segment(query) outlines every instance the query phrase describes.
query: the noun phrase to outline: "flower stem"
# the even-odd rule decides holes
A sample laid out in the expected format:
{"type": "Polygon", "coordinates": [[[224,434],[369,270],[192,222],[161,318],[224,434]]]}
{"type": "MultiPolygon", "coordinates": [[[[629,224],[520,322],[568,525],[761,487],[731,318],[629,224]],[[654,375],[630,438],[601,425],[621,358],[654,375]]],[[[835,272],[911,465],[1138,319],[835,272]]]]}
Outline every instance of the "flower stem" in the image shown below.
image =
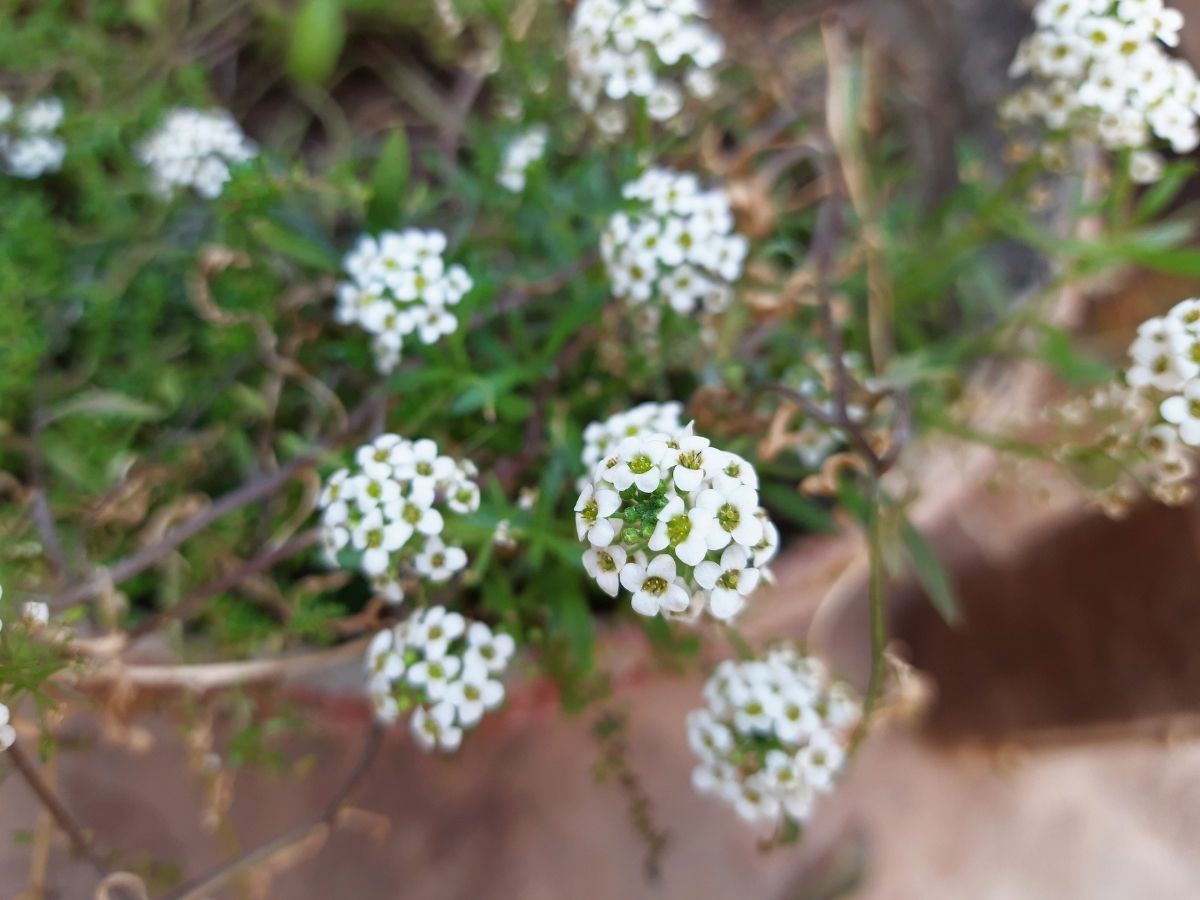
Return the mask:
{"type": "Polygon", "coordinates": [[[869,563],[869,591],[871,658],[871,667],[869,680],[863,703],[863,723],[867,722],[882,693],[886,665],[885,652],[887,637],[886,608],[886,590],[883,551],[882,524],[883,507],[881,493],[877,483],[872,483],[869,496],[870,500],[867,527],[869,563]]]}

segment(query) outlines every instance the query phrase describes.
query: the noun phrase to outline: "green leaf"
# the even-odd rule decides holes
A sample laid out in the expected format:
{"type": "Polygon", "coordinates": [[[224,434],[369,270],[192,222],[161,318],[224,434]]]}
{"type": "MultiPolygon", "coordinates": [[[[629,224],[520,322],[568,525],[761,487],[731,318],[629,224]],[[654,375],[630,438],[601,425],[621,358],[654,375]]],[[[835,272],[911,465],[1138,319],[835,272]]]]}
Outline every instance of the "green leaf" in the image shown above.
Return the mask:
{"type": "Polygon", "coordinates": [[[341,0],[305,0],[294,18],[287,60],[288,73],[299,83],[309,85],[324,84],[332,73],[343,48],[346,32],[341,0]]]}
{"type": "Polygon", "coordinates": [[[127,0],[126,10],[130,18],[146,31],[152,31],[161,24],[166,6],[166,0],[127,0]]]}
{"type": "Polygon", "coordinates": [[[116,417],[136,421],[154,420],[162,414],[158,407],[133,397],[113,391],[96,388],[92,388],[74,396],[49,410],[46,423],[79,414],[116,417]]]}
{"type": "MultiPolygon", "coordinates": [[[[547,599],[550,609],[550,624],[554,631],[564,636],[575,660],[579,674],[586,675],[592,668],[594,655],[595,625],[591,611],[583,595],[576,590],[560,589],[547,599]]],[[[560,588],[568,587],[560,584],[560,588]]]]}
{"type": "Polygon", "coordinates": [[[404,128],[399,128],[390,135],[381,150],[373,172],[367,222],[372,229],[379,230],[395,223],[408,185],[410,170],[410,159],[409,148],[404,128]]]}
{"type": "Polygon", "coordinates": [[[1041,328],[1043,339],[1038,349],[1038,356],[1066,382],[1071,385],[1078,386],[1101,383],[1113,379],[1115,372],[1112,367],[1101,361],[1080,353],[1070,335],[1059,329],[1047,325],[1041,328]]]}
{"type": "Polygon", "coordinates": [[[907,557],[919,582],[926,592],[933,606],[947,623],[954,626],[962,622],[961,607],[955,590],[941,561],[928,541],[906,516],[902,515],[900,526],[900,537],[907,557]]]}
{"type": "Polygon", "coordinates": [[[340,266],[340,260],[335,250],[297,233],[273,221],[266,219],[253,219],[248,224],[248,229],[257,240],[267,247],[305,266],[326,271],[336,271],[340,266]]]}
{"type": "Polygon", "coordinates": [[[1200,249],[1189,248],[1167,249],[1131,248],[1128,254],[1129,260],[1150,269],[1168,274],[1189,277],[1200,277],[1200,249]]]}
{"type": "Polygon", "coordinates": [[[1194,173],[1196,166],[1182,162],[1170,166],[1162,179],[1145,191],[1136,209],[1135,220],[1139,222],[1149,221],[1161,212],[1175,199],[1194,173]]]}
{"type": "Polygon", "coordinates": [[[833,520],[829,512],[817,503],[788,486],[764,482],[761,486],[761,492],[764,503],[769,509],[794,524],[819,533],[831,533],[835,530],[833,520]]]}

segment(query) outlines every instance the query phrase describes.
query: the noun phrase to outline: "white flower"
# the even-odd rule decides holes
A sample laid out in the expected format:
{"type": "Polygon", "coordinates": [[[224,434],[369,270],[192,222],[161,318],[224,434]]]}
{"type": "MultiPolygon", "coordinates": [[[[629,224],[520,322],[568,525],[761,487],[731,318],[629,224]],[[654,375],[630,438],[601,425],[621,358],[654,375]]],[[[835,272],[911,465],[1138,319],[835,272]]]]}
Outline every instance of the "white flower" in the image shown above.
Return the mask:
{"type": "Polygon", "coordinates": [[[402,710],[414,709],[410,728],[425,749],[457,750],[465,730],[476,725],[487,710],[495,709],[504,699],[504,689],[499,679],[515,650],[511,636],[494,634],[484,623],[473,622],[468,626],[462,616],[437,605],[415,614],[404,622],[373,637],[364,665],[368,691],[378,720],[387,723],[394,721],[402,710]]]}
{"type": "Polygon", "coordinates": [[[426,542],[424,550],[416,556],[414,562],[417,572],[424,576],[434,584],[447,581],[467,565],[467,556],[460,547],[447,547],[438,537],[431,537],[426,542]]]}
{"type": "Polygon", "coordinates": [[[709,610],[717,619],[728,620],[739,614],[745,603],[745,598],[754,591],[759,582],[760,575],[757,569],[751,567],[750,553],[740,545],[732,544],[724,550],[719,563],[709,561],[701,562],[696,567],[695,574],[696,582],[709,591],[709,610]]]}
{"type": "Polygon", "coordinates": [[[461,657],[441,655],[416,662],[408,667],[405,677],[409,684],[423,689],[427,697],[434,701],[444,699],[452,680],[458,676],[462,667],[461,657]]]}
{"type": "Polygon", "coordinates": [[[16,733],[14,728],[10,723],[10,711],[6,705],[0,703],[0,751],[9,749],[15,741],[16,737],[16,733]]]}
{"type": "Polygon", "coordinates": [[[609,518],[617,511],[621,504],[621,497],[614,491],[606,488],[596,489],[587,484],[583,490],[575,505],[577,537],[581,540],[585,538],[594,546],[605,547],[612,543],[617,534],[619,522],[615,526],[609,518]]]}
{"type": "Polygon", "coordinates": [[[519,193],[524,190],[526,182],[526,173],[529,166],[541,159],[545,152],[548,139],[548,130],[543,126],[539,125],[529,128],[508,144],[505,152],[497,180],[504,188],[514,193],[519,193]]]}
{"type": "Polygon", "coordinates": [[[47,603],[39,601],[28,601],[23,604],[22,611],[22,615],[27,624],[33,627],[43,627],[49,623],[49,607],[47,603]]]}
{"type": "Polygon", "coordinates": [[[1042,0],[1033,11],[1039,29],[1021,45],[1010,71],[1014,78],[1032,75],[1035,81],[1002,104],[1002,114],[1012,122],[1029,122],[1039,117],[1049,129],[1099,142],[1104,148],[1152,154],[1131,159],[1131,175],[1140,183],[1149,183],[1162,176],[1154,151],[1153,137],[1167,141],[1175,152],[1184,154],[1200,144],[1194,105],[1196,76],[1187,61],[1172,59],[1163,48],[1176,45],[1183,16],[1158,0],[1122,0],[1117,4],[1079,0],[1042,0]]]}
{"type": "Polygon", "coordinates": [[[627,560],[626,551],[617,545],[603,548],[592,546],[583,554],[583,562],[585,570],[609,596],[616,597],[619,591],[620,579],[620,572],[627,560]]]}
{"type": "Polygon", "coordinates": [[[464,634],[466,629],[465,617],[439,606],[427,609],[413,625],[413,640],[421,645],[427,659],[440,659],[447,654],[450,643],[464,634]]]}
{"type": "Polygon", "coordinates": [[[632,601],[634,610],[645,616],[653,616],[663,612],[681,612],[687,609],[690,602],[690,593],[678,582],[675,560],[667,554],[660,554],[644,566],[635,561],[626,563],[620,571],[620,583],[633,594],[632,601]]]}
{"type": "Polygon", "coordinates": [[[1165,165],[1162,156],[1152,151],[1140,150],[1132,153],[1130,157],[1129,166],[1130,179],[1134,182],[1140,184],[1147,184],[1156,182],[1161,179],[1164,172],[1165,165]]]}
{"type": "Polygon", "coordinates": [[[401,232],[386,231],[377,238],[364,234],[343,260],[343,267],[351,280],[338,286],[336,316],[339,322],[358,325],[372,334],[377,366],[384,372],[391,371],[400,360],[405,338],[414,334],[423,344],[431,344],[457,329],[457,318],[446,308],[456,305],[473,286],[472,279],[460,265],[447,265],[443,255],[448,242],[441,232],[411,228],[401,232]]]}
{"type": "Polygon", "coordinates": [[[444,519],[440,512],[432,505],[433,493],[415,481],[408,497],[393,504],[390,512],[398,522],[395,523],[405,530],[405,541],[414,531],[429,536],[436,536],[444,529],[444,519]]]}
{"type": "Polygon", "coordinates": [[[142,143],[136,152],[139,160],[150,169],[153,187],[160,196],[167,197],[179,189],[191,188],[203,197],[211,199],[219,195],[231,176],[229,166],[247,162],[257,156],[257,146],[247,139],[231,116],[225,111],[205,112],[194,109],[178,108],[169,112],[155,133],[142,143]]]}
{"type": "Polygon", "coordinates": [[[385,629],[376,634],[369,645],[365,663],[366,672],[370,681],[380,680],[391,681],[401,677],[407,668],[403,658],[399,652],[395,634],[392,629],[385,629]]]}
{"type": "Polygon", "coordinates": [[[641,404],[629,410],[617,413],[602,422],[592,422],[584,431],[584,448],[581,459],[586,468],[592,469],[622,440],[629,437],[648,436],[658,433],[674,434],[683,428],[680,418],[682,407],[679,403],[649,403],[641,404]]]}
{"type": "Polygon", "coordinates": [[[709,551],[710,533],[716,524],[710,512],[697,508],[687,509],[683,499],[677,496],[669,499],[667,504],[658,514],[656,527],[647,545],[650,550],[661,551],[671,547],[680,561],[692,566],[697,566],[709,551]]]}
{"type": "Polygon", "coordinates": [[[56,130],[63,120],[64,112],[62,101],[55,97],[39,99],[25,108],[18,118],[19,126],[24,129],[26,133],[41,134],[56,130]]]}
{"type": "Polygon", "coordinates": [[[413,575],[439,583],[466,566],[466,553],[436,540],[446,525],[443,511],[462,514],[479,508],[478,487],[468,479],[478,472],[469,461],[458,462],[439,453],[436,443],[426,440],[412,442],[393,434],[383,434],[354,452],[355,468],[334,471],[319,495],[322,526],[321,543],[331,564],[337,564],[339,554],[348,546],[360,556],[357,563],[379,593],[396,603],[404,599],[403,577],[413,575]]]}
{"type": "Polygon", "coordinates": [[[803,776],[813,788],[819,791],[826,791],[832,789],[835,777],[844,765],[845,753],[841,745],[825,732],[817,732],[797,755],[796,760],[803,776]]]}
{"type": "Polygon", "coordinates": [[[710,488],[701,492],[697,498],[696,505],[712,514],[718,527],[709,532],[709,548],[715,550],[722,549],[732,540],[745,547],[754,548],[763,537],[763,526],[757,514],[759,508],[757,491],[746,485],[741,485],[728,492],[721,492],[710,488]]]}
{"type": "Polygon", "coordinates": [[[757,491],[759,484],[757,473],[750,463],[736,454],[724,452],[714,464],[714,468],[711,474],[714,488],[724,494],[744,485],[757,491]]]}
{"type": "Polygon", "coordinates": [[[683,316],[693,313],[702,299],[706,307],[720,310],[731,291],[730,284],[740,277],[748,246],[744,238],[732,233],[733,221],[726,193],[718,189],[703,191],[694,175],[653,167],[625,186],[622,194],[637,205],[613,215],[601,239],[602,255],[616,296],[636,305],[646,303],[656,298],[683,316]]]}
{"type": "Polygon", "coordinates": [[[656,121],[665,121],[673,118],[679,113],[683,106],[683,94],[677,85],[667,81],[661,81],[652,88],[647,99],[647,107],[649,116],[656,121]]]}
{"type": "Polygon", "coordinates": [[[476,725],[482,718],[486,711],[495,709],[503,701],[505,693],[501,682],[490,679],[488,667],[481,665],[468,665],[464,667],[462,677],[448,686],[445,696],[446,701],[455,708],[459,722],[463,725],[469,727],[476,725]]]}
{"type": "Polygon", "coordinates": [[[0,168],[9,175],[24,179],[33,179],[61,169],[67,146],[53,134],[63,120],[63,103],[57,98],[40,98],[18,110],[9,98],[0,93],[0,168]]]}
{"type": "Polygon", "coordinates": [[[753,561],[755,566],[761,569],[775,556],[779,543],[779,534],[777,528],[767,515],[765,510],[759,509],[757,514],[763,530],[762,538],[753,547],[754,554],[753,561]]]}
{"type": "Polygon", "coordinates": [[[713,80],[709,71],[722,57],[723,45],[705,21],[699,3],[683,0],[580,0],[573,15],[566,53],[571,72],[569,94],[609,137],[624,131],[625,107],[647,97],[647,112],[659,122],[674,118],[683,106],[681,84],[696,97],[706,97],[712,94],[713,80]],[[620,127],[615,127],[613,110],[617,110],[622,120],[620,127]],[[610,98],[609,105],[600,102],[602,96],[610,98]]]}
{"type": "Polygon", "coordinates": [[[1200,380],[1192,380],[1184,387],[1182,394],[1169,397],[1162,402],[1160,409],[1163,419],[1177,427],[1181,440],[1186,444],[1193,447],[1200,446],[1200,380]]]}
{"type": "MultiPolygon", "coordinates": [[[[623,587],[630,592],[635,610],[644,615],[662,614],[695,621],[706,609],[717,620],[729,620],[768,573],[760,567],[772,557],[779,536],[758,503],[757,475],[748,460],[712,446],[707,438],[694,435],[691,425],[680,426],[678,405],[645,404],[585,429],[585,464],[608,452],[583,482],[576,508],[576,535],[592,544],[583,557],[585,571],[612,597],[623,587]],[[733,543],[745,551],[725,554],[723,567],[712,555],[733,543]],[[712,486],[719,482],[727,489],[719,491],[712,486]]],[[[661,189],[661,185],[639,185],[648,195],[661,189]]]]}
{"type": "Polygon", "coordinates": [[[447,498],[447,506],[451,511],[461,515],[473,513],[479,509],[481,498],[480,488],[472,481],[463,479],[455,482],[448,493],[447,498]]]}
{"type": "Polygon", "coordinates": [[[818,700],[817,692],[800,685],[787,688],[781,697],[772,722],[772,729],[780,741],[787,745],[798,745],[809,740],[812,736],[825,727],[821,717],[816,708],[818,700]]]}
{"type": "Polygon", "coordinates": [[[367,575],[378,575],[385,571],[388,566],[391,553],[399,549],[405,544],[412,532],[411,526],[402,521],[386,521],[382,513],[376,508],[365,515],[351,533],[351,542],[355,549],[362,552],[362,568],[367,575]]]}
{"type": "Polygon", "coordinates": [[[467,648],[464,658],[467,665],[482,665],[487,671],[495,673],[504,671],[515,650],[515,642],[510,635],[503,633],[494,633],[485,623],[473,622],[466,631],[467,648]]]}
{"type": "Polygon", "coordinates": [[[766,781],[760,777],[752,776],[739,785],[734,795],[734,806],[739,815],[749,823],[772,822],[778,819],[781,807],[781,803],[775,795],[769,792],[766,781]]]}
{"type": "Polygon", "coordinates": [[[611,484],[619,491],[627,490],[631,486],[635,486],[644,493],[651,493],[659,487],[664,477],[663,469],[659,465],[667,454],[667,446],[662,443],[636,438],[625,438],[619,445],[610,465],[606,463],[601,464],[601,472],[603,479],[611,484]]]}
{"type": "Polygon", "coordinates": [[[695,435],[687,435],[679,439],[677,448],[672,448],[669,463],[672,467],[672,477],[677,488],[682,491],[689,492],[696,490],[704,479],[720,469],[722,462],[722,453],[710,447],[710,441],[706,438],[695,435]]]}
{"type": "Polygon", "coordinates": [[[832,789],[845,764],[847,748],[861,713],[861,703],[848,685],[831,681],[818,661],[787,648],[772,650],[763,658],[720,664],[703,690],[707,708],[691,712],[687,718],[688,741],[701,764],[692,772],[695,789],[729,802],[746,821],[776,826],[786,819],[801,825],[811,816],[817,796],[832,789]]]}
{"type": "Polygon", "coordinates": [[[429,708],[419,707],[414,711],[411,721],[411,731],[419,743],[427,750],[439,749],[445,751],[457,750],[463,738],[463,730],[454,724],[456,716],[456,708],[449,702],[441,702],[429,708]]]}

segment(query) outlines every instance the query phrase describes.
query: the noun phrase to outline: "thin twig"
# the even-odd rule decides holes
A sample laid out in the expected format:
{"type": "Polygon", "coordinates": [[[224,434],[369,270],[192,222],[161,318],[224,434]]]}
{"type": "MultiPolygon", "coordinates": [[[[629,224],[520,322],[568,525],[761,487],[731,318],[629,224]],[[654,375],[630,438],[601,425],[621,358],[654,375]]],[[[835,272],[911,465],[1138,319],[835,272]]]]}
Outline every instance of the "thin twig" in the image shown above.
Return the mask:
{"type": "MultiPolygon", "coordinates": [[[[193,664],[127,664],[111,658],[111,652],[100,651],[110,659],[96,670],[70,676],[74,681],[85,687],[96,687],[110,684],[123,687],[203,692],[287,678],[323,670],[346,661],[361,658],[371,639],[370,635],[317,652],[273,658],[193,664]]],[[[73,648],[84,649],[87,645],[76,642],[73,648]]]]}
{"type": "Polygon", "coordinates": [[[359,757],[344,783],[328,802],[318,815],[238,857],[211,870],[164,896],[161,900],[197,900],[210,896],[240,873],[266,862],[282,851],[304,840],[319,830],[327,831],[333,828],[344,805],[365,778],[382,744],[383,727],[374,721],[367,735],[359,757]]]}
{"type": "Polygon", "coordinates": [[[109,873],[110,867],[83,826],[63,803],[26,753],[20,743],[16,742],[9,747],[7,755],[14,767],[67,837],[76,853],[85,859],[101,876],[109,873]]]}

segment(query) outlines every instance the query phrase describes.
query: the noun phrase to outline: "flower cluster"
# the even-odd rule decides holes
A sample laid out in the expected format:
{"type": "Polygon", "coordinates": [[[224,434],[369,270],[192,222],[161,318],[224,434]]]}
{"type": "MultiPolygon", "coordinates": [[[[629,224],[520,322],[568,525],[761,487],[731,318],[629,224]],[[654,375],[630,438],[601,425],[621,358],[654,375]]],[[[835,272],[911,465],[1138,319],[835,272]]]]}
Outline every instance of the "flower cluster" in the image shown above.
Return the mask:
{"type": "Polygon", "coordinates": [[[327,557],[334,563],[344,559],[370,577],[376,590],[395,603],[404,600],[404,582],[419,579],[436,584],[446,582],[466,566],[467,558],[462,548],[446,545],[441,538],[447,514],[466,515],[478,509],[480,496],[474,464],[441,455],[433,440],[408,441],[394,434],[384,434],[356,450],[354,469],[340,469],[330,476],[321,495],[322,540],[327,557]]]}
{"type": "Polygon", "coordinates": [[[1124,514],[1142,490],[1161,503],[1182,506],[1193,498],[1194,448],[1200,447],[1200,299],[1185,299],[1166,314],[1143,321],[1129,350],[1130,363],[1122,380],[1104,384],[1050,412],[1050,418],[1060,431],[1052,456],[1073,475],[1100,508],[1114,518],[1124,514]]]}
{"type": "Polygon", "coordinates": [[[637,98],[644,102],[646,115],[657,121],[669,121],[682,111],[686,93],[705,100],[717,90],[712,69],[723,56],[723,42],[707,23],[704,0],[581,0],[576,8],[568,41],[567,56],[571,71],[569,89],[572,97],[606,135],[617,136],[628,126],[628,112],[624,104],[637,98]]]}
{"type": "Polygon", "coordinates": [[[9,175],[25,179],[35,179],[46,173],[59,171],[65,155],[65,144],[54,134],[63,120],[63,104],[57,97],[40,99],[18,110],[7,96],[0,94],[0,166],[9,175]]]}
{"type": "Polygon", "coordinates": [[[702,190],[697,176],[654,167],[623,188],[623,196],[633,204],[631,209],[613,214],[601,239],[601,251],[615,295],[638,307],[656,299],[682,315],[692,314],[700,306],[709,313],[723,312],[732,298],[732,284],[740,278],[749,243],[744,236],[734,233],[734,222],[728,194],[722,189],[702,190]]]}
{"type": "Polygon", "coordinates": [[[689,713],[687,724],[689,742],[700,761],[691,778],[698,791],[725,799],[749,823],[777,826],[786,819],[802,825],[809,818],[818,797],[833,790],[845,763],[849,741],[863,711],[860,699],[848,684],[832,679],[821,661],[788,648],[773,650],[762,660],[722,662],[704,687],[705,708],[689,713]]]}
{"type": "Polygon", "coordinates": [[[583,557],[584,568],[605,592],[615,597],[623,586],[632,596],[632,606],[639,614],[696,617],[706,609],[716,619],[729,620],[738,614],[763,577],[763,569],[777,549],[778,532],[759,503],[757,475],[752,465],[738,455],[713,447],[708,439],[694,434],[690,426],[680,431],[625,437],[596,465],[575,506],[577,534],[590,545],[583,557]]]}
{"type": "Polygon", "coordinates": [[[338,285],[336,318],[342,323],[359,325],[373,336],[372,346],[379,372],[388,373],[399,364],[404,338],[415,333],[422,344],[430,345],[457,329],[458,320],[451,311],[473,286],[473,281],[463,267],[457,264],[446,266],[443,256],[447,245],[445,234],[435,230],[425,231],[413,228],[400,232],[384,232],[377,237],[363,235],[342,263],[351,280],[338,285]]]}
{"type": "Polygon", "coordinates": [[[247,162],[257,156],[257,146],[247,138],[230,114],[224,111],[207,112],[189,108],[176,108],[168,113],[158,129],[138,147],[138,159],[150,169],[153,188],[161,197],[168,198],[178,189],[192,188],[200,196],[211,199],[219,196],[231,177],[230,166],[247,162]]]}
{"type": "Polygon", "coordinates": [[[426,750],[454,751],[460,746],[464,731],[477,726],[485,713],[498,707],[506,696],[501,680],[516,647],[511,635],[496,633],[483,622],[471,622],[439,605],[419,611],[393,628],[379,632],[371,642],[365,661],[369,692],[378,720],[393,723],[399,715],[412,711],[410,723],[413,735],[426,750]]]}
{"type": "Polygon", "coordinates": [[[683,405],[673,401],[664,403],[646,402],[625,411],[614,414],[602,422],[593,422],[586,427],[583,434],[584,446],[582,453],[582,463],[589,472],[624,438],[652,435],[658,433],[674,434],[682,430],[684,426],[681,417],[683,405]]]}
{"type": "Polygon", "coordinates": [[[545,126],[538,125],[528,129],[509,143],[505,150],[497,180],[500,185],[512,193],[521,193],[525,189],[527,169],[544,156],[548,141],[548,132],[545,126]]]}
{"type": "MultiPolygon", "coordinates": [[[[1200,112],[1200,82],[1191,66],[1184,60],[1170,58],[1162,45],[1177,46],[1183,16],[1159,0],[1040,0],[1034,12],[1038,30],[1021,44],[1010,71],[1015,78],[1031,74],[1035,80],[1009,97],[1000,110],[1003,117],[1018,124],[1039,120],[1052,132],[1082,136],[1112,150],[1131,150],[1130,175],[1143,184],[1161,178],[1163,160],[1152,148],[1155,137],[1167,142],[1176,153],[1188,153],[1200,143],[1197,116],[1200,112]]],[[[1049,147],[1052,156],[1061,156],[1060,145],[1049,147]]]]}
{"type": "Polygon", "coordinates": [[[1192,499],[1193,448],[1200,447],[1200,299],[1191,298],[1178,303],[1166,314],[1142,322],[1129,349],[1130,363],[1124,374],[1124,383],[1108,384],[1065,406],[1058,414],[1059,422],[1083,431],[1055,455],[1062,462],[1067,463],[1085,484],[1099,488],[1100,505],[1111,514],[1122,514],[1143,486],[1156,500],[1176,506],[1192,499]]]}

